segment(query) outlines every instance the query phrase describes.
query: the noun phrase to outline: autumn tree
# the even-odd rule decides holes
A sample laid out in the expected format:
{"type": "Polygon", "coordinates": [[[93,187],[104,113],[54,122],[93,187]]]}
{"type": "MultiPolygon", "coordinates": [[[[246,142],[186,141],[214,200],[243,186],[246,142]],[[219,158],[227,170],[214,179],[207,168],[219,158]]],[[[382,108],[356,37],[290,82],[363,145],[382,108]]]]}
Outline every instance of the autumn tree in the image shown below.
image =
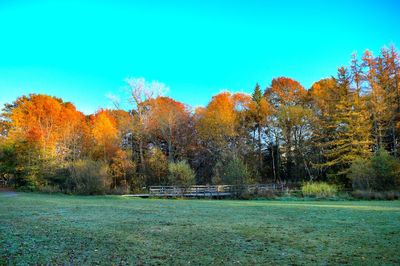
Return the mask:
{"type": "Polygon", "coordinates": [[[109,171],[111,176],[113,180],[112,183],[112,187],[115,188],[119,187],[123,187],[125,191],[129,189],[130,185],[136,185],[133,179],[135,171],[135,163],[131,160],[126,152],[122,150],[117,150],[112,158],[111,157],[109,171]]]}
{"type": "Polygon", "coordinates": [[[83,114],[77,111],[71,103],[65,103],[60,99],[46,95],[34,94],[20,97],[11,104],[7,104],[3,110],[2,119],[7,130],[6,132],[8,145],[15,152],[16,166],[14,174],[26,176],[34,185],[43,184],[47,182],[44,177],[54,171],[54,167],[61,165],[66,161],[75,159],[82,154],[83,128],[85,124],[85,120],[83,114]]]}
{"type": "Polygon", "coordinates": [[[13,104],[6,107],[4,116],[9,120],[11,124],[8,136],[10,139],[21,140],[25,140],[39,145],[44,155],[54,155],[56,152],[56,145],[59,138],[62,120],[61,117],[63,107],[62,104],[62,100],[45,95],[37,95],[33,94],[28,97],[24,96],[17,99],[13,104]]]}
{"type": "Polygon", "coordinates": [[[272,80],[271,85],[265,92],[265,97],[267,97],[268,101],[273,108],[273,114],[271,117],[271,127],[274,127],[269,131],[275,136],[270,140],[274,142],[278,149],[283,151],[277,155],[276,164],[274,159],[273,163],[276,165],[274,172],[275,177],[279,175],[279,162],[282,158],[285,164],[285,175],[290,181],[293,177],[293,171],[296,164],[296,158],[294,158],[295,153],[300,153],[296,148],[300,147],[300,141],[304,141],[305,135],[308,133],[304,130],[307,125],[303,124],[301,127],[303,130],[299,130],[293,122],[295,120],[304,122],[308,121],[307,115],[309,113],[304,104],[306,98],[307,92],[300,83],[292,79],[284,77],[280,77],[272,80]],[[302,114],[305,117],[297,117],[302,114]]]}
{"type": "Polygon", "coordinates": [[[236,134],[235,127],[236,127],[237,119],[234,109],[234,102],[232,96],[229,92],[224,92],[212,97],[212,99],[206,108],[197,108],[195,115],[196,131],[198,134],[199,141],[201,144],[197,153],[196,165],[199,170],[197,172],[203,178],[205,182],[211,182],[211,177],[213,173],[213,167],[221,158],[226,149],[228,149],[230,141],[236,134]]]}
{"type": "MultiPolygon", "coordinates": [[[[231,140],[231,145],[230,149],[238,156],[243,159],[246,157],[253,157],[254,152],[254,148],[252,144],[251,127],[252,122],[248,118],[248,117],[252,103],[251,95],[244,93],[236,93],[232,95],[234,102],[234,111],[236,115],[236,125],[235,130],[236,134],[231,140]]],[[[257,158],[255,157],[250,161],[256,163],[254,166],[257,168],[257,158]]],[[[253,171],[253,174],[260,174],[253,171]]],[[[245,163],[249,163],[248,159],[245,163]]],[[[251,169],[256,171],[257,169],[251,169]]]]}
{"type": "Polygon", "coordinates": [[[168,97],[157,97],[146,102],[148,125],[148,129],[154,140],[155,139],[160,139],[167,143],[167,153],[169,162],[174,161],[175,156],[174,153],[181,140],[179,134],[181,128],[188,125],[189,121],[189,113],[185,105],[168,97]]]}
{"type": "Polygon", "coordinates": [[[84,156],[88,154],[88,146],[90,130],[84,114],[78,111],[74,105],[70,103],[66,103],[60,115],[61,127],[59,138],[58,149],[61,156],[64,160],[69,160],[73,161],[84,156]]]}
{"type": "MultiPolygon", "coordinates": [[[[155,81],[149,82],[142,78],[127,78],[126,82],[128,85],[129,96],[129,100],[133,107],[132,111],[134,122],[134,127],[133,136],[136,141],[131,143],[133,145],[138,144],[139,162],[139,171],[143,174],[145,170],[145,162],[144,153],[146,137],[146,134],[148,123],[146,116],[147,109],[145,104],[150,100],[162,94],[166,90],[166,86],[162,83],[155,81]]],[[[135,150],[134,146],[132,150],[135,150]]]]}
{"type": "Polygon", "coordinates": [[[311,147],[310,147],[314,152],[310,157],[311,159],[313,172],[315,173],[316,178],[325,179],[326,167],[320,167],[326,162],[324,154],[326,149],[329,149],[330,141],[332,141],[334,137],[336,127],[332,115],[336,110],[336,104],[339,99],[339,95],[336,91],[336,82],[334,78],[325,78],[314,83],[308,92],[309,94],[309,100],[313,115],[311,147]]]}
{"type": "Polygon", "coordinates": [[[164,153],[157,147],[152,147],[146,155],[146,173],[147,177],[145,181],[145,185],[163,185],[167,184],[168,180],[168,160],[164,153]]]}
{"type": "Polygon", "coordinates": [[[374,150],[378,151],[381,147],[389,150],[397,157],[398,135],[396,124],[397,125],[399,118],[400,99],[399,94],[399,78],[400,68],[398,55],[393,46],[391,50],[385,49],[381,49],[381,55],[377,57],[374,57],[371,52],[367,50],[362,58],[365,71],[365,78],[370,95],[370,99],[369,103],[372,116],[373,126],[374,150]]]}
{"type": "Polygon", "coordinates": [[[108,162],[114,154],[118,149],[118,145],[119,143],[117,126],[116,122],[107,110],[99,110],[96,114],[91,116],[90,120],[90,124],[91,132],[93,138],[94,144],[94,156],[98,158],[102,158],[104,161],[108,162]]]}
{"type": "MultiPolygon", "coordinates": [[[[206,108],[198,108],[195,115],[196,123],[196,127],[202,147],[203,151],[201,164],[215,165],[220,160],[228,160],[234,155],[242,156],[248,153],[250,149],[248,139],[249,139],[247,117],[249,111],[251,100],[251,96],[241,93],[232,94],[228,92],[223,92],[214,96],[206,108]]],[[[208,167],[206,173],[208,182],[211,182],[210,178],[213,174],[212,167],[208,167]]]]}
{"type": "Polygon", "coordinates": [[[107,112],[115,123],[115,126],[117,130],[118,142],[118,148],[124,151],[129,159],[136,165],[136,158],[134,158],[135,153],[133,149],[133,144],[134,140],[133,136],[135,128],[134,119],[132,113],[119,109],[110,109],[112,110],[107,110],[107,112]]]}
{"type": "Polygon", "coordinates": [[[336,97],[332,100],[334,110],[328,113],[324,125],[331,133],[329,137],[323,144],[324,148],[323,153],[325,160],[321,165],[329,170],[329,176],[337,182],[341,182],[348,185],[348,181],[346,178],[351,163],[359,158],[367,158],[370,154],[370,130],[369,115],[363,103],[363,100],[357,89],[352,89],[351,75],[347,69],[343,67],[338,69],[338,75],[335,79],[334,96],[336,97]]]}
{"type": "Polygon", "coordinates": [[[252,100],[249,107],[249,118],[252,124],[253,130],[253,138],[257,140],[258,156],[258,171],[261,173],[263,170],[263,157],[262,153],[263,149],[263,142],[262,140],[266,124],[271,113],[271,108],[265,97],[263,95],[260,88],[259,84],[257,83],[254,89],[252,96],[252,100]]]}
{"type": "Polygon", "coordinates": [[[235,128],[237,121],[237,115],[235,111],[235,104],[234,100],[232,96],[229,92],[223,92],[213,97],[206,109],[197,109],[197,115],[198,119],[197,128],[200,137],[204,142],[212,145],[213,144],[221,146],[225,145],[236,133],[235,128]]]}
{"type": "Polygon", "coordinates": [[[374,150],[378,150],[384,147],[384,137],[387,127],[387,122],[389,119],[389,106],[386,105],[387,101],[385,91],[379,79],[377,71],[378,65],[377,67],[378,61],[370,52],[366,51],[363,57],[363,63],[366,70],[366,79],[368,83],[370,91],[370,105],[372,117],[373,125],[374,146],[374,150]]]}

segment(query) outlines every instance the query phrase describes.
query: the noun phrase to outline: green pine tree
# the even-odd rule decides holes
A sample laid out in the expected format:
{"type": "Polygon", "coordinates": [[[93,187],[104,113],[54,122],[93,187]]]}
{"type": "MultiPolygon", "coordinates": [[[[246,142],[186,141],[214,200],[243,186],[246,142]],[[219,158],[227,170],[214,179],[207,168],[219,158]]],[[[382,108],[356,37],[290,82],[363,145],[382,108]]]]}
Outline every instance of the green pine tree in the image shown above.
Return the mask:
{"type": "Polygon", "coordinates": [[[258,103],[260,102],[263,97],[262,92],[258,83],[257,82],[252,95],[252,100],[258,103]]]}
{"type": "Polygon", "coordinates": [[[320,166],[327,169],[328,177],[337,182],[348,184],[346,175],[350,166],[353,161],[359,158],[368,158],[371,154],[371,140],[370,135],[371,129],[369,115],[362,98],[357,92],[357,90],[351,90],[351,78],[346,68],[341,67],[338,72],[338,76],[335,80],[335,87],[336,95],[334,100],[334,111],[327,115],[324,122],[324,128],[328,131],[328,135],[322,145],[322,149],[325,160],[320,166]]]}

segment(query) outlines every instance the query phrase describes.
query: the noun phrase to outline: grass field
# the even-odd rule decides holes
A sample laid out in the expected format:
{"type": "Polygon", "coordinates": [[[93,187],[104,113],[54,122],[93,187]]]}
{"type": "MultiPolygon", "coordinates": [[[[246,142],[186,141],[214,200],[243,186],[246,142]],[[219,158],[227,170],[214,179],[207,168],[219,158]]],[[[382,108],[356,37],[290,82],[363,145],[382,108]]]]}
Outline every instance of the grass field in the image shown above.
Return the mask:
{"type": "Polygon", "coordinates": [[[359,264],[391,265],[400,264],[400,201],[387,202],[381,201],[278,201],[186,200],[135,199],[116,196],[103,196],[93,197],[20,193],[0,193],[0,264],[72,264],[76,265],[89,264],[170,264],[178,265],[241,264],[359,264]]]}

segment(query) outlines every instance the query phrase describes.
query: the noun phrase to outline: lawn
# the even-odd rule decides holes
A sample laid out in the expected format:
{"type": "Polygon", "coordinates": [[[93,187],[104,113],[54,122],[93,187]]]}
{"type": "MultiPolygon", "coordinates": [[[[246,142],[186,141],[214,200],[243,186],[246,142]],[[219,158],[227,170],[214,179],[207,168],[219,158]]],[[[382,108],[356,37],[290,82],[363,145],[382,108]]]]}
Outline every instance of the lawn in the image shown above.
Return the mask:
{"type": "Polygon", "coordinates": [[[27,193],[0,193],[0,264],[71,264],[171,264],[175,265],[246,264],[360,264],[391,265],[400,264],[400,201],[261,201],[136,199],[117,196],[86,196],[50,195],[27,193]]]}

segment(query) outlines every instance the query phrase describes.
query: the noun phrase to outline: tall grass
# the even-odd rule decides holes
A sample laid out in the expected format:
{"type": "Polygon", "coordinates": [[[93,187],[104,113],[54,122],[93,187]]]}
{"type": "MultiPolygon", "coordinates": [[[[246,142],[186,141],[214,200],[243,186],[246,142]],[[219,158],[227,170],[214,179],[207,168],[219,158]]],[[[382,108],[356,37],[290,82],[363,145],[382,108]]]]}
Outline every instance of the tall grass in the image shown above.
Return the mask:
{"type": "Polygon", "coordinates": [[[338,191],[338,190],[337,186],[329,184],[325,182],[311,183],[313,182],[307,182],[303,184],[301,189],[302,191],[303,196],[316,197],[320,197],[322,198],[327,197],[331,197],[335,196],[338,191]]]}

